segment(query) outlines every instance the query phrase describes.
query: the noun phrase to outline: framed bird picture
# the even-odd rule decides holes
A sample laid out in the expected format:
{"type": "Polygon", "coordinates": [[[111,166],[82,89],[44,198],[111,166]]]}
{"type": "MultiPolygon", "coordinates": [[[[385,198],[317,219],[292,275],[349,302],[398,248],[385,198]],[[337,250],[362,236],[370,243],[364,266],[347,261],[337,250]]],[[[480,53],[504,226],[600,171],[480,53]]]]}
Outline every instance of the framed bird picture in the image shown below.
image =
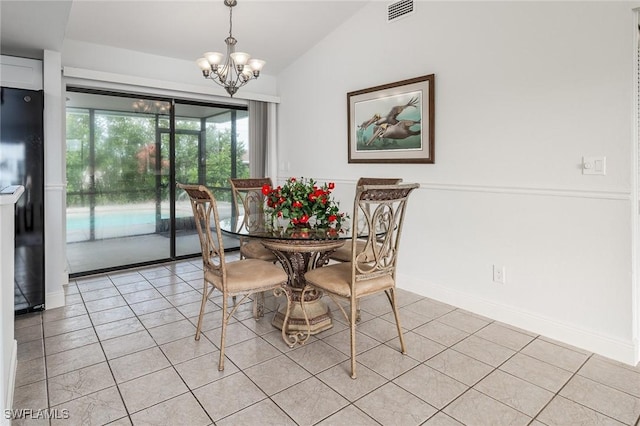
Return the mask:
{"type": "Polygon", "coordinates": [[[348,117],[348,163],[434,163],[434,88],[435,74],[419,77],[347,93],[348,117]]]}

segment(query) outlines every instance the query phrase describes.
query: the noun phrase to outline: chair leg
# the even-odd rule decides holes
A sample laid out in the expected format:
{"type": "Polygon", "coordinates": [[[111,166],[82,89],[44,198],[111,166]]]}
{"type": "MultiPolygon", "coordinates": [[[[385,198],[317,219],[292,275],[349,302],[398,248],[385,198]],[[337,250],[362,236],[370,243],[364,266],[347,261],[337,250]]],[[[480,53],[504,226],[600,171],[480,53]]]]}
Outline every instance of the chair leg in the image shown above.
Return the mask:
{"type": "Polygon", "coordinates": [[[224,353],[225,347],[226,331],[228,319],[227,311],[228,305],[227,296],[225,293],[223,298],[222,319],[221,339],[220,346],[220,354],[218,370],[223,372],[224,368],[224,353]]]}
{"type": "Polygon", "coordinates": [[[199,341],[201,332],[203,317],[205,309],[208,293],[208,282],[204,281],[202,298],[200,311],[198,320],[196,333],[195,338],[196,341],[199,341]]]}
{"type": "Polygon", "coordinates": [[[358,304],[356,299],[352,299],[350,305],[350,334],[351,356],[351,378],[356,380],[356,337],[355,339],[356,331],[356,317],[358,309],[358,304]]]}
{"type": "Polygon", "coordinates": [[[401,347],[401,353],[406,354],[406,349],[400,321],[399,313],[397,308],[397,304],[395,291],[394,287],[388,290],[389,300],[391,303],[394,315],[401,347]]]}
{"type": "Polygon", "coordinates": [[[253,311],[254,317],[256,320],[262,317],[264,317],[264,312],[265,296],[264,292],[254,293],[253,307],[253,311]]]}
{"type": "Polygon", "coordinates": [[[305,320],[307,328],[307,332],[299,331],[293,333],[289,333],[289,320],[291,311],[294,303],[293,296],[293,290],[284,285],[282,287],[274,289],[274,295],[277,297],[284,295],[286,296],[286,310],[281,331],[283,341],[292,349],[297,344],[304,345],[311,335],[310,328],[311,325],[305,308],[304,301],[306,291],[310,290],[311,286],[306,286],[302,289],[300,297],[300,304],[305,320]]]}

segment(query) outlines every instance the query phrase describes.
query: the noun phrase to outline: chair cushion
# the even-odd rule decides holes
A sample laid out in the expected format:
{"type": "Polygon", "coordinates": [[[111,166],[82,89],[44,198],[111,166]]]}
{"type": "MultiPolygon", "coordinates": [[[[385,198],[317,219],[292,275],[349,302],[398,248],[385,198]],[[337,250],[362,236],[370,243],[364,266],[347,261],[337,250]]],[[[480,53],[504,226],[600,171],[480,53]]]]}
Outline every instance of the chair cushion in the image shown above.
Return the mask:
{"type": "MultiPolygon", "coordinates": [[[[351,262],[345,262],[317,268],[306,273],[305,276],[307,283],[319,288],[338,295],[342,297],[351,297],[351,262]]],[[[354,287],[356,292],[355,296],[360,297],[394,287],[394,281],[392,276],[388,275],[378,277],[356,282],[354,287]]]]}
{"type": "Polygon", "coordinates": [[[251,240],[241,245],[240,249],[241,255],[248,259],[257,259],[269,261],[274,261],[277,259],[273,252],[265,247],[260,241],[255,240],[251,240]]]}
{"type": "MultiPolygon", "coordinates": [[[[345,242],[345,244],[336,250],[330,255],[330,259],[342,262],[351,262],[352,250],[352,240],[345,242]]],[[[357,240],[356,245],[356,249],[358,253],[364,252],[365,245],[365,241],[357,240]]],[[[366,261],[373,261],[373,253],[370,247],[366,255],[366,261]]]]}
{"type": "MultiPolygon", "coordinates": [[[[256,259],[245,259],[226,263],[227,281],[227,289],[228,293],[248,293],[276,287],[287,282],[288,277],[286,273],[280,265],[276,265],[270,262],[256,259]]],[[[222,290],[222,282],[221,277],[209,271],[205,271],[205,280],[215,285],[218,289],[222,290]]]]}

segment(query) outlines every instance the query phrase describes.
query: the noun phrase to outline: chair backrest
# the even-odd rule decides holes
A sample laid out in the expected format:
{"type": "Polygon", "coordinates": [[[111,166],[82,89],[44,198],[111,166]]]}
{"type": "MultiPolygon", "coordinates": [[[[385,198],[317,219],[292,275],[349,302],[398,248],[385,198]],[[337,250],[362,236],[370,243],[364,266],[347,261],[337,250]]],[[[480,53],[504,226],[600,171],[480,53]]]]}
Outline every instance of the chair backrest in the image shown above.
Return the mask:
{"type": "Polygon", "coordinates": [[[360,177],[357,182],[357,186],[370,185],[396,185],[401,183],[403,179],[401,178],[389,178],[367,177],[360,177]]]}
{"type": "Polygon", "coordinates": [[[355,231],[352,237],[352,283],[385,275],[391,275],[394,279],[401,233],[408,197],[413,190],[420,186],[416,184],[380,185],[364,185],[357,188],[354,204],[353,219],[356,224],[362,217],[364,226],[361,232],[363,236],[359,237],[355,231]],[[356,240],[364,241],[365,246],[358,247],[356,240]]]}
{"type": "Polygon", "coordinates": [[[402,183],[402,178],[381,178],[373,177],[375,178],[367,177],[360,177],[357,183],[357,186],[368,185],[396,185],[402,183]]]}
{"type": "Polygon", "coordinates": [[[221,231],[219,225],[219,218],[216,201],[212,193],[206,186],[200,185],[187,185],[178,183],[177,187],[184,190],[189,196],[192,209],[201,245],[204,271],[209,271],[221,277],[223,284],[226,280],[226,274],[224,254],[224,250],[221,231]],[[213,223],[215,230],[215,237],[212,229],[213,223]]]}
{"type": "Polygon", "coordinates": [[[251,178],[245,179],[233,178],[229,178],[232,192],[234,207],[237,214],[244,212],[244,218],[242,223],[237,224],[240,230],[243,226],[249,231],[262,227],[264,220],[263,215],[266,197],[262,193],[262,186],[267,185],[272,186],[272,182],[271,178],[266,177],[264,178],[251,178]]]}

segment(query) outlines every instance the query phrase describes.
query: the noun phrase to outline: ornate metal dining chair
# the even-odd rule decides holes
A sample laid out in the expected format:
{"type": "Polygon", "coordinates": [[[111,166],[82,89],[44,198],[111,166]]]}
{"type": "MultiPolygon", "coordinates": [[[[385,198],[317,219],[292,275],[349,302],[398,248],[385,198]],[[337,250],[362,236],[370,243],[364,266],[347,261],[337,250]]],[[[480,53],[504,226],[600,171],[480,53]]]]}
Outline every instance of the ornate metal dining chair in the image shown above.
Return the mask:
{"type": "Polygon", "coordinates": [[[351,350],[351,377],[356,379],[356,332],[357,302],[361,298],[382,292],[386,293],[394,314],[402,353],[406,353],[395,293],[396,281],[396,269],[401,232],[409,194],[420,184],[401,184],[397,185],[367,185],[358,187],[354,201],[353,220],[355,224],[362,216],[365,225],[361,235],[364,245],[360,251],[357,244],[361,239],[353,228],[351,256],[350,262],[338,263],[311,270],[305,274],[306,284],[304,292],[317,288],[328,294],[342,312],[350,326],[351,350]],[[350,311],[348,315],[338,299],[348,299],[350,311]]]}
{"type": "MultiPolygon", "coordinates": [[[[219,217],[215,198],[208,188],[202,185],[185,185],[177,183],[177,187],[186,191],[189,196],[200,241],[202,252],[204,275],[203,292],[196,333],[195,340],[199,340],[206,303],[214,289],[218,289],[222,294],[222,326],[220,347],[219,370],[224,370],[224,355],[227,324],[243,301],[252,294],[274,289],[278,294],[285,286],[287,282],[287,275],[281,267],[268,261],[256,259],[244,259],[226,263],[221,231],[219,224],[219,217]],[[239,303],[234,303],[229,308],[229,297],[243,296],[239,303]]],[[[288,318],[288,308],[285,322],[288,318]]]]}
{"type": "MultiPolygon", "coordinates": [[[[249,231],[263,226],[264,214],[265,197],[262,193],[262,187],[266,184],[272,187],[272,182],[271,178],[266,177],[264,178],[229,178],[235,211],[239,214],[240,212],[244,212],[243,221],[237,224],[238,229],[244,228],[249,231]]],[[[273,252],[267,248],[258,240],[247,237],[240,237],[240,259],[259,259],[276,263],[277,259],[273,252]]],[[[259,293],[254,300],[254,315],[262,317],[264,314],[264,293],[259,293]]]]}
{"type": "MultiPolygon", "coordinates": [[[[357,187],[365,185],[396,185],[402,183],[402,178],[377,178],[361,177],[357,182],[357,187]]],[[[330,259],[341,262],[347,262],[351,260],[351,241],[347,241],[343,246],[331,253],[330,259]]],[[[365,242],[360,240],[356,243],[360,252],[363,248],[365,242]]],[[[357,225],[357,222],[353,223],[357,225]]]]}
{"type": "MultiPolygon", "coordinates": [[[[396,185],[402,183],[402,178],[379,178],[361,177],[357,182],[356,188],[365,185],[396,185]]],[[[352,241],[347,241],[344,245],[333,252],[329,257],[330,260],[341,262],[347,262],[351,261],[352,241]]],[[[360,251],[364,250],[365,241],[359,239],[356,243],[357,250],[360,251]]],[[[360,321],[360,310],[358,306],[356,321],[360,321]]],[[[354,222],[356,225],[358,222],[354,222]]]]}
{"type": "MultiPolygon", "coordinates": [[[[262,187],[266,184],[272,187],[272,180],[267,177],[263,178],[251,178],[247,179],[229,178],[232,191],[233,201],[236,212],[245,211],[244,219],[242,223],[238,224],[238,227],[243,227],[250,231],[252,228],[261,227],[264,213],[265,197],[262,193],[262,187]]],[[[241,238],[240,253],[241,258],[258,259],[271,261],[275,262],[277,260],[273,252],[265,248],[259,240],[245,237],[241,238]]]]}

